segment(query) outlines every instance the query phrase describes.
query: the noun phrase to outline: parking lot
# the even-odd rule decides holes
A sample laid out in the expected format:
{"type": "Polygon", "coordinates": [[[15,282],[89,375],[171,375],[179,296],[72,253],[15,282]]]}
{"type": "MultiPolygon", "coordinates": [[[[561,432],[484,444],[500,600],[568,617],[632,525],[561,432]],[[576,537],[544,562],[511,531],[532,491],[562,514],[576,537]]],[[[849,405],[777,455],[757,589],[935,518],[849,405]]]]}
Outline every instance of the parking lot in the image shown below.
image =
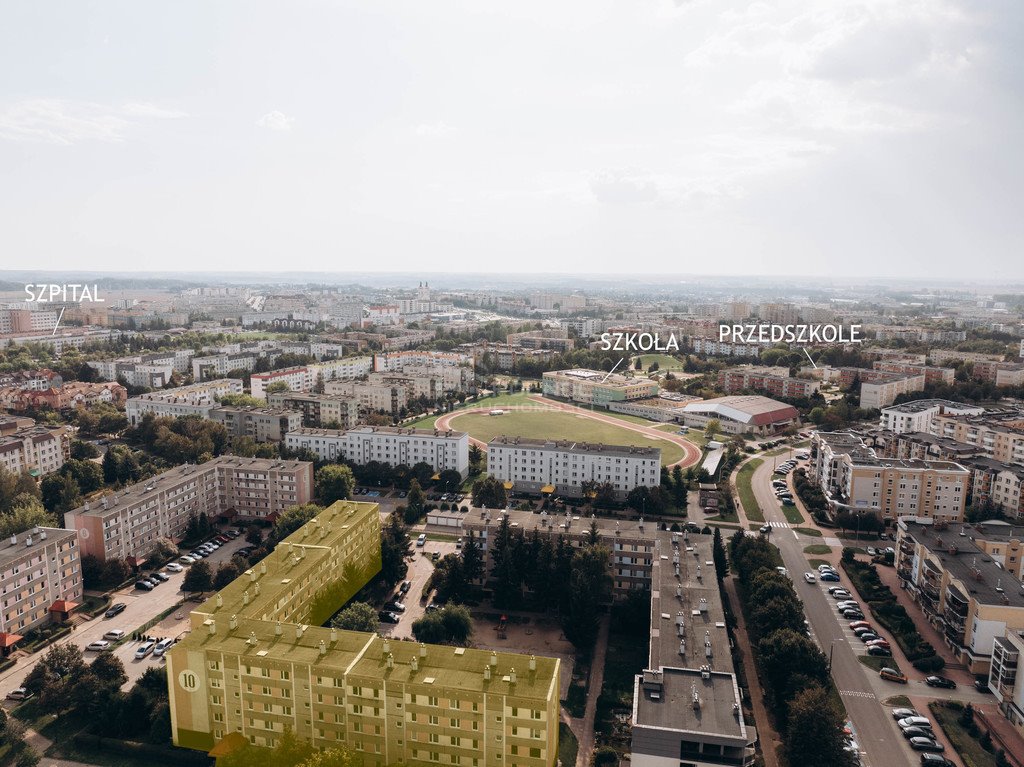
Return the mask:
{"type": "MultiPolygon", "coordinates": [[[[137,590],[131,585],[112,594],[112,604],[125,604],[124,610],[112,618],[105,618],[103,614],[76,626],[70,635],[59,640],[56,644],[74,644],[82,648],[88,662],[97,655],[96,651],[84,651],[90,643],[102,640],[104,634],[114,629],[123,630],[128,639],[114,649],[114,653],[124,664],[128,680],[124,688],[130,687],[150,666],[163,663],[163,658],[156,658],[151,654],[141,661],[134,658],[139,642],[130,639],[133,632],[162,614],[168,613],[158,624],[146,632],[152,636],[178,638],[188,630],[188,616],[191,602],[172,610],[184,597],[181,587],[185,574],[185,570],[177,573],[167,572],[168,580],[150,591],[137,590]]],[[[15,666],[0,674],[0,697],[4,697],[12,690],[20,686],[25,677],[47,651],[44,649],[19,660],[15,666]]],[[[213,569],[230,558],[233,552],[245,545],[243,537],[238,537],[214,552],[206,559],[213,569]]]]}

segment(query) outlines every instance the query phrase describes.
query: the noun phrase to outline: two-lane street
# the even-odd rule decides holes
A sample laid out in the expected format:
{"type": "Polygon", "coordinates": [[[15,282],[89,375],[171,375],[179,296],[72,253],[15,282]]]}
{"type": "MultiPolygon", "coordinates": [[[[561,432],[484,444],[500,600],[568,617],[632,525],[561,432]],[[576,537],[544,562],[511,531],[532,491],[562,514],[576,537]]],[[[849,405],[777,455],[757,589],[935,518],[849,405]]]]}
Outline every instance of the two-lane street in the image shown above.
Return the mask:
{"type": "MultiPolygon", "coordinates": [[[[802,573],[812,569],[803,550],[805,546],[822,540],[801,535],[789,528],[771,485],[775,462],[767,460],[754,471],[751,487],[768,523],[776,523],[771,532],[771,540],[778,548],[804,606],[813,635],[824,652],[831,657],[833,677],[854,726],[864,763],[870,767],[887,767],[898,764],[917,764],[918,758],[906,744],[890,714],[883,706],[864,666],[858,661],[853,647],[847,640],[832,601],[822,589],[803,582],[802,573]]],[[[903,686],[895,683],[884,683],[892,688],[888,695],[905,694],[903,686]]],[[[793,449],[777,458],[779,464],[798,451],[793,449]]]]}

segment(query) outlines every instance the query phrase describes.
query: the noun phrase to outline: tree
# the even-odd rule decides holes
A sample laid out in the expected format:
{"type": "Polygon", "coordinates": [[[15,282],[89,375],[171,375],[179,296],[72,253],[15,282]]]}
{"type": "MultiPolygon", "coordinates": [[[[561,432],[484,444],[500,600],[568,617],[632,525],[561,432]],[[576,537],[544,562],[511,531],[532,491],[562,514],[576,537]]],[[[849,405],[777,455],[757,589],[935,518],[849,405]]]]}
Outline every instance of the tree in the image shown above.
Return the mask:
{"type": "Polygon", "coordinates": [[[451,553],[441,558],[437,563],[430,579],[430,586],[436,590],[436,601],[442,603],[463,601],[468,588],[468,583],[462,565],[461,557],[457,554],[451,553]]]}
{"type": "Polygon", "coordinates": [[[283,381],[276,381],[265,387],[264,391],[267,393],[273,393],[289,391],[290,387],[288,383],[283,381]]]}
{"type": "Polygon", "coordinates": [[[161,537],[154,541],[149,555],[149,559],[157,563],[164,563],[178,555],[178,548],[169,538],[161,537]]]}
{"type": "Polygon", "coordinates": [[[566,636],[578,649],[586,651],[591,648],[597,635],[600,608],[610,597],[611,579],[608,571],[609,553],[607,549],[598,545],[589,544],[582,547],[573,555],[570,578],[570,609],[563,626],[566,636]]]}
{"type": "Polygon", "coordinates": [[[128,680],[122,661],[110,651],[100,652],[89,666],[90,670],[101,683],[119,689],[128,680]]]}
{"type": "Polygon", "coordinates": [[[345,630],[376,633],[379,627],[379,619],[376,611],[370,604],[363,602],[352,602],[335,616],[330,622],[333,627],[345,630]]]}
{"type": "Polygon", "coordinates": [[[758,645],[757,655],[765,682],[777,705],[783,710],[787,701],[791,701],[796,692],[811,683],[822,685],[827,683],[828,675],[827,658],[809,637],[790,629],[783,629],[762,637],[758,645]]]}
{"type": "Polygon", "coordinates": [[[71,441],[70,448],[70,458],[75,459],[84,460],[99,457],[100,453],[98,449],[94,444],[76,439],[71,441]]]}
{"type": "Polygon", "coordinates": [[[259,546],[263,541],[263,530],[257,525],[250,525],[247,529],[245,535],[245,541],[252,546],[259,546]]]}
{"type": "Polygon", "coordinates": [[[224,588],[239,577],[241,574],[241,570],[232,557],[232,560],[221,563],[217,570],[213,580],[213,589],[218,591],[224,588]]]}
{"type": "Polygon", "coordinates": [[[0,516],[0,538],[7,538],[38,526],[45,527],[55,527],[59,525],[55,515],[45,510],[38,500],[28,495],[21,495],[15,501],[16,505],[8,512],[0,516]]]}
{"type": "Polygon", "coordinates": [[[72,701],[71,693],[86,670],[81,649],[76,645],[68,643],[53,645],[25,678],[23,686],[38,697],[41,710],[47,713],[58,713],[67,709],[72,701]]]}
{"type": "Polygon", "coordinates": [[[425,505],[425,496],[422,490],[420,483],[417,479],[411,479],[410,486],[406,500],[406,509],[404,517],[407,524],[412,524],[418,521],[423,516],[425,505]]]}
{"type": "Polygon", "coordinates": [[[484,456],[482,449],[475,443],[471,443],[470,445],[468,454],[471,474],[477,474],[481,471],[483,466],[484,456]]]}
{"type": "Polygon", "coordinates": [[[713,558],[715,565],[716,575],[720,583],[728,572],[728,565],[725,548],[724,547],[720,528],[715,527],[713,535],[713,558]]]}
{"type": "Polygon", "coordinates": [[[504,508],[507,503],[507,494],[503,484],[493,476],[488,476],[474,482],[472,489],[472,501],[475,506],[496,509],[504,508]]]}
{"type": "Polygon", "coordinates": [[[290,507],[279,517],[274,526],[272,536],[275,542],[281,541],[310,521],[322,511],[321,507],[315,504],[305,504],[303,505],[290,507]]]}
{"type": "Polygon", "coordinates": [[[446,492],[458,490],[462,483],[462,475],[457,471],[453,469],[448,469],[440,472],[437,484],[440,489],[446,492]]]}
{"type": "Polygon", "coordinates": [[[484,563],[480,545],[472,529],[463,543],[462,554],[462,572],[467,583],[471,586],[477,585],[484,576],[484,563]]]}
{"type": "Polygon", "coordinates": [[[213,585],[213,578],[210,565],[203,559],[190,566],[183,580],[182,590],[186,592],[202,592],[210,590],[213,585]]]}
{"type": "Polygon", "coordinates": [[[460,605],[448,605],[440,609],[428,612],[411,624],[413,634],[417,641],[432,644],[465,644],[472,634],[472,620],[468,609],[460,605]]]}
{"type": "Polygon", "coordinates": [[[713,440],[721,431],[721,424],[719,419],[709,419],[705,426],[704,433],[707,440],[713,440]]]}
{"type": "Polygon", "coordinates": [[[43,504],[47,510],[59,514],[72,510],[81,504],[82,498],[80,489],[74,478],[69,474],[54,473],[49,475],[44,478],[41,485],[43,504]]]}
{"type": "Polygon", "coordinates": [[[408,570],[408,564],[406,558],[409,554],[411,541],[402,515],[396,510],[389,515],[381,530],[381,579],[389,586],[393,586],[405,577],[408,570]]]}
{"type": "Polygon", "coordinates": [[[320,503],[326,507],[339,500],[345,500],[350,498],[355,484],[355,480],[351,468],[345,465],[331,464],[322,467],[316,471],[315,484],[315,493],[320,503]]]}
{"type": "Polygon", "coordinates": [[[72,459],[65,462],[59,471],[63,474],[67,474],[73,478],[82,493],[89,494],[103,486],[104,477],[101,465],[89,460],[72,459]]]}
{"type": "Polygon", "coordinates": [[[358,767],[362,764],[362,760],[345,748],[337,747],[333,747],[315,753],[301,763],[298,767],[358,767]]]}
{"type": "Polygon", "coordinates": [[[784,741],[788,764],[804,767],[852,767],[855,763],[855,756],[845,749],[844,720],[835,709],[825,689],[819,685],[799,692],[789,704],[788,724],[784,741]]]}

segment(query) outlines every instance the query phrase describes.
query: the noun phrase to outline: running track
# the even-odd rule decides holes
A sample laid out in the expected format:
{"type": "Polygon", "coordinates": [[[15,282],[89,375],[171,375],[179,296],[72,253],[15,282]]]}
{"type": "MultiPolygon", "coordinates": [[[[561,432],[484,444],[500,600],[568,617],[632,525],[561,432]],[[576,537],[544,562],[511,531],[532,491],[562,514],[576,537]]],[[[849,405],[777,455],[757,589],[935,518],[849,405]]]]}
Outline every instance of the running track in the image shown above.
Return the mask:
{"type": "MultiPolygon", "coordinates": [[[[539,409],[559,410],[635,432],[649,438],[658,439],[673,443],[683,449],[684,457],[668,467],[680,466],[684,468],[697,463],[701,458],[702,452],[692,443],[678,435],[585,409],[566,403],[549,400],[537,395],[531,395],[527,398],[544,407],[528,406],[475,407],[460,410],[440,416],[436,421],[435,427],[442,430],[455,429],[450,422],[461,415],[481,413],[489,413],[492,409],[511,410],[526,410],[535,412],[539,409]]],[[[470,437],[471,442],[486,450],[487,443],[470,437]]]]}

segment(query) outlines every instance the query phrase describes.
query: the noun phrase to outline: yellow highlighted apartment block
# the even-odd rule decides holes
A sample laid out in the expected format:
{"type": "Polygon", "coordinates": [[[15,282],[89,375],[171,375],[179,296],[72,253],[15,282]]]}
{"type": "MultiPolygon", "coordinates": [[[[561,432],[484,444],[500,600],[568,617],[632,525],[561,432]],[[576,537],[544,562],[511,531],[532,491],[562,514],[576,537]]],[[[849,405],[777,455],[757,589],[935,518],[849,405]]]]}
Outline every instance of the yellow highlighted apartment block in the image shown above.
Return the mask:
{"type": "Polygon", "coordinates": [[[279,544],[274,552],[191,613],[191,633],[168,653],[167,664],[174,744],[208,751],[229,733],[238,733],[257,746],[273,746],[286,727],[318,748],[344,744],[360,753],[366,767],[449,765],[485,767],[552,767],[558,758],[559,659],[401,641],[371,634],[322,628],[321,624],[381,569],[379,505],[338,501],[279,544]]]}

